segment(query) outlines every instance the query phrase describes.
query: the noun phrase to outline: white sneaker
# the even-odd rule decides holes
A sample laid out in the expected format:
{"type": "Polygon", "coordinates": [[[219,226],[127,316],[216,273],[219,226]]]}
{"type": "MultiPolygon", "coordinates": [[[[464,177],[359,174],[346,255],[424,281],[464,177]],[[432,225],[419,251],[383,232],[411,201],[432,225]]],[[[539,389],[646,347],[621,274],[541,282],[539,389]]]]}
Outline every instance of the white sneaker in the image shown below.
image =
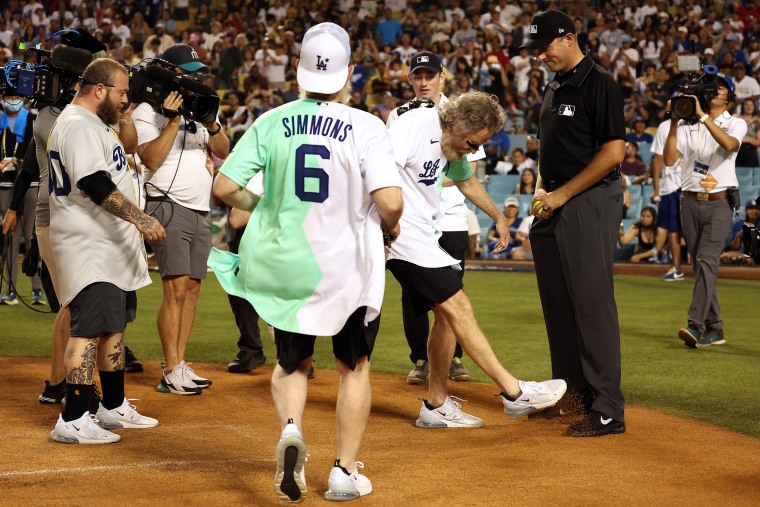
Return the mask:
{"type": "Polygon", "coordinates": [[[328,481],[328,489],[324,496],[326,500],[339,501],[351,500],[359,497],[369,495],[372,491],[372,486],[370,480],[365,476],[358,473],[358,468],[364,468],[363,462],[356,462],[356,470],[348,475],[340,466],[334,466],[331,471],[328,481]]]}
{"type": "Polygon", "coordinates": [[[212,385],[212,381],[209,379],[200,376],[195,373],[193,369],[189,365],[193,363],[186,363],[183,359],[178,366],[183,368],[185,371],[185,375],[197,386],[204,389],[212,385]]]}
{"type": "Polygon", "coordinates": [[[162,374],[162,378],[158,388],[159,391],[168,392],[179,395],[197,395],[202,393],[202,388],[197,385],[187,374],[186,368],[182,367],[181,365],[177,365],[168,373],[164,370],[162,374]]]}
{"type": "Polygon", "coordinates": [[[157,426],[158,422],[156,419],[141,415],[136,411],[136,407],[128,402],[131,400],[124,398],[122,405],[114,409],[108,410],[100,403],[97,413],[98,425],[103,427],[104,423],[107,427],[122,428],[151,428],[157,426]]]}
{"type": "Polygon", "coordinates": [[[97,418],[86,411],[83,416],[73,421],[65,422],[60,414],[54,429],[49,436],[55,441],[63,443],[78,444],[102,444],[118,442],[120,440],[120,436],[104,429],[97,425],[97,418]]]}
{"type": "Polygon", "coordinates": [[[522,392],[519,398],[514,401],[508,400],[502,393],[502,399],[504,406],[505,415],[514,418],[522,416],[535,411],[554,406],[562,397],[566,391],[567,385],[565,381],[561,379],[555,379],[542,382],[533,382],[519,381],[519,385],[522,392]]]}
{"type": "Polygon", "coordinates": [[[307,448],[300,431],[291,419],[283,430],[276,449],[277,469],[274,485],[275,493],[283,500],[290,502],[300,502],[304,500],[307,492],[304,468],[307,448]]]}
{"type": "Polygon", "coordinates": [[[461,404],[452,400],[448,395],[445,401],[440,407],[432,410],[428,409],[423,401],[419,417],[415,424],[418,428],[436,428],[459,427],[478,428],[484,425],[483,420],[474,416],[467,414],[461,410],[461,404]]]}

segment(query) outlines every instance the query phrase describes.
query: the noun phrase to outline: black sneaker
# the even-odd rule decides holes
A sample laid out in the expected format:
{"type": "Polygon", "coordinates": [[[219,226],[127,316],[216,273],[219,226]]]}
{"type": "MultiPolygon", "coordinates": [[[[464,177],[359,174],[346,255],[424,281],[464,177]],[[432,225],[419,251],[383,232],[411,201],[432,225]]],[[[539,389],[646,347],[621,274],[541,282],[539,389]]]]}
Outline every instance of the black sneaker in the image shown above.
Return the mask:
{"type": "Polygon", "coordinates": [[[313,366],[311,366],[309,371],[307,375],[307,379],[309,380],[314,379],[315,375],[315,370],[313,366]]]}
{"type": "Polygon", "coordinates": [[[266,360],[265,356],[246,355],[239,352],[236,358],[228,364],[228,372],[233,373],[246,373],[265,364],[266,360]]]}
{"type": "Polygon", "coordinates": [[[593,410],[581,420],[573,423],[569,425],[565,434],[572,437],[596,437],[611,434],[618,434],[625,433],[626,429],[625,423],[613,419],[598,411],[593,410]]]}
{"type": "Polygon", "coordinates": [[[65,397],[66,393],[66,379],[57,384],[52,384],[47,380],[45,380],[45,387],[38,399],[40,403],[49,404],[55,404],[62,403],[62,401],[65,397]]]}
{"type": "Polygon", "coordinates": [[[130,347],[125,346],[125,372],[135,373],[143,371],[143,366],[141,362],[136,358],[129,348],[130,347]]]}
{"type": "Polygon", "coordinates": [[[718,345],[725,344],[725,339],[722,330],[710,329],[712,330],[706,330],[698,340],[698,347],[704,347],[712,345],[718,345]]]}
{"type": "Polygon", "coordinates": [[[678,336],[684,343],[688,347],[693,348],[697,348],[700,346],[699,341],[701,336],[701,332],[693,325],[689,324],[686,328],[683,328],[678,331],[678,336]]]}

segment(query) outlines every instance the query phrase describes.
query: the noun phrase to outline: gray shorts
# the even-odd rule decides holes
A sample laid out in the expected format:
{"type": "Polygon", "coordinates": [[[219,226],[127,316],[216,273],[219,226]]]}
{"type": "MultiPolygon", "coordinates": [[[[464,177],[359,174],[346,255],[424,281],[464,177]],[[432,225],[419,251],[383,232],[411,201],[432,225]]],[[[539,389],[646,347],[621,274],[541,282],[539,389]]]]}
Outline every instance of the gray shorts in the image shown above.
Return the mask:
{"type": "Polygon", "coordinates": [[[77,337],[94,336],[94,335],[119,333],[123,332],[127,324],[135,320],[136,314],[136,295],[134,291],[124,291],[112,284],[105,282],[96,282],[82,289],[69,304],[71,315],[71,337],[77,337]]]}
{"type": "Polygon", "coordinates": [[[207,263],[212,244],[211,227],[211,222],[207,212],[193,210],[182,206],[170,200],[158,201],[149,200],[146,205],[146,212],[156,218],[162,225],[166,231],[166,240],[158,244],[152,244],[161,277],[189,275],[190,278],[200,280],[205,279],[207,274],[207,263]]]}

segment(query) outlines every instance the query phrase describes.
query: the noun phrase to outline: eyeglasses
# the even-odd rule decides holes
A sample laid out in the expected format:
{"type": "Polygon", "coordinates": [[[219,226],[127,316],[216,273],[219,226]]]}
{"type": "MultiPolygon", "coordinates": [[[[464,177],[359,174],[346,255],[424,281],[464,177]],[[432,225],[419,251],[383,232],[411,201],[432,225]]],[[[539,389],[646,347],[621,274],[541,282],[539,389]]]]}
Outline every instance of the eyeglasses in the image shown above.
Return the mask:
{"type": "Polygon", "coordinates": [[[465,142],[470,149],[474,151],[477,151],[481,146],[482,145],[476,144],[468,140],[465,141],[465,142]]]}

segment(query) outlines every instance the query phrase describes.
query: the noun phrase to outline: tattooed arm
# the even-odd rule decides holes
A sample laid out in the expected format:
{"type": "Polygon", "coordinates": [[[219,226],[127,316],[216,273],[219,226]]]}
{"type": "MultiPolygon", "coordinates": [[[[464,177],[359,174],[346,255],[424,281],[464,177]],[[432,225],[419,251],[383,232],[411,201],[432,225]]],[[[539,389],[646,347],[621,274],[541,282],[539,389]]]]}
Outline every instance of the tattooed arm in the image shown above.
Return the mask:
{"type": "Polygon", "coordinates": [[[135,225],[139,232],[144,235],[149,242],[154,242],[163,241],[166,237],[165,231],[161,224],[154,218],[148,215],[141,210],[118,190],[113,190],[99,205],[105,210],[115,216],[131,223],[135,225]]]}

